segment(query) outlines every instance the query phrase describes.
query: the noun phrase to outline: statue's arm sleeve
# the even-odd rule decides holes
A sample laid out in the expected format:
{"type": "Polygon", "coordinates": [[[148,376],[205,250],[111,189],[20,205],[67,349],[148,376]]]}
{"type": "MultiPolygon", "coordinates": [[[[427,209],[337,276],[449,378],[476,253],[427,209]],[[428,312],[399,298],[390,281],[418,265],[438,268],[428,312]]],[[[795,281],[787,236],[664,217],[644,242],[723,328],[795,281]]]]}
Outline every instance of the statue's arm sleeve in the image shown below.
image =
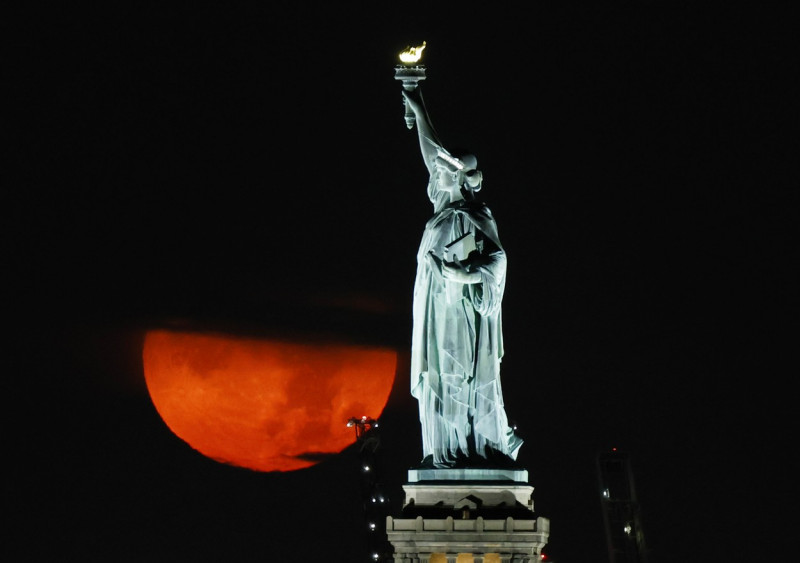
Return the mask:
{"type": "Polygon", "coordinates": [[[498,247],[488,240],[484,242],[488,248],[482,253],[481,260],[475,270],[481,274],[481,282],[469,286],[470,296],[474,309],[482,316],[488,316],[497,313],[500,309],[505,286],[506,266],[507,262],[504,250],[498,247]]]}
{"type": "Polygon", "coordinates": [[[433,174],[435,170],[435,159],[438,153],[438,148],[442,147],[441,143],[437,134],[433,126],[420,90],[418,89],[408,94],[409,102],[415,114],[416,122],[416,127],[418,134],[421,153],[425,164],[430,174],[433,174]]]}

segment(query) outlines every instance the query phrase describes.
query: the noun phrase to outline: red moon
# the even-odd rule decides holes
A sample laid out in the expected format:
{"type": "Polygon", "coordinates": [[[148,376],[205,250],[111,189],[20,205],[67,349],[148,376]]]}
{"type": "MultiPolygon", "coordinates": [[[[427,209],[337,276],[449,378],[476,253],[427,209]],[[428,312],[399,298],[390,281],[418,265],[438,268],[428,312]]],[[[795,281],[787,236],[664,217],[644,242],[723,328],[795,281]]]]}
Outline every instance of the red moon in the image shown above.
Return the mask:
{"type": "Polygon", "coordinates": [[[398,354],[392,349],[333,343],[316,343],[238,338],[229,336],[154,330],[146,333],[143,349],[144,374],[150,396],[160,416],[173,433],[204,455],[221,462],[260,471],[290,471],[313,466],[322,455],[338,453],[355,441],[355,432],[346,426],[348,418],[366,416],[377,418],[386,405],[394,380],[398,354]]]}

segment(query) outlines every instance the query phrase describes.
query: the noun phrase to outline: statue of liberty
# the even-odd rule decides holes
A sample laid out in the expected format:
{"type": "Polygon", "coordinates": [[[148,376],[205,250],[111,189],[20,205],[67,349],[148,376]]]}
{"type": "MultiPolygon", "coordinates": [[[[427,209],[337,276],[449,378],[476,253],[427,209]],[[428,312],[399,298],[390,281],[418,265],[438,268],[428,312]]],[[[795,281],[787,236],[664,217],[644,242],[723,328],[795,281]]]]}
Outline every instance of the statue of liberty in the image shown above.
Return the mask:
{"type": "Polygon", "coordinates": [[[417,269],[413,299],[413,324],[411,368],[411,394],[418,400],[423,444],[422,468],[494,467],[514,465],[522,441],[507,424],[500,378],[500,367],[503,351],[501,304],[505,286],[506,258],[492,213],[475,195],[481,188],[483,178],[475,156],[465,151],[446,151],[430,122],[420,89],[403,90],[407,108],[414,113],[423,160],[430,174],[427,191],[434,213],[426,225],[417,256],[417,269]]]}

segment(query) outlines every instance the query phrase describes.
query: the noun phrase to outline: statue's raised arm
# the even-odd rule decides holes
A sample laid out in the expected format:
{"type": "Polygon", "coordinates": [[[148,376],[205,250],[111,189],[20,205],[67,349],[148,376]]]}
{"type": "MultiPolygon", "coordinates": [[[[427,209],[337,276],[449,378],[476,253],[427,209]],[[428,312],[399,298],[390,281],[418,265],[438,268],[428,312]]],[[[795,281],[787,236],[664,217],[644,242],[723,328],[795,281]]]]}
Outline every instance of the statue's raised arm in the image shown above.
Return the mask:
{"type": "Polygon", "coordinates": [[[433,174],[435,170],[435,160],[441,148],[443,148],[429,117],[420,89],[416,89],[402,92],[407,107],[413,111],[416,119],[415,123],[417,129],[422,156],[429,173],[433,174]]]}

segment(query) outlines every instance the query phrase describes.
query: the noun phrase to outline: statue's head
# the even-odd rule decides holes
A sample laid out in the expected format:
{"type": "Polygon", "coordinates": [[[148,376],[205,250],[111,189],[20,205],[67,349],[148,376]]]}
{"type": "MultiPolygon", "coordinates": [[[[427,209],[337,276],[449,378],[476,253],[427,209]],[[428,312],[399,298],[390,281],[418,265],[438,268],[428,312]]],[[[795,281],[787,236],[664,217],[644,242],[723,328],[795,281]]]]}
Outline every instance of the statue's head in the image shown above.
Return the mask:
{"type": "Polygon", "coordinates": [[[435,162],[439,170],[441,180],[444,188],[449,185],[461,190],[465,197],[473,197],[475,192],[481,190],[482,178],[482,174],[477,168],[477,158],[472,154],[466,151],[459,151],[452,155],[440,150],[435,162]]]}

